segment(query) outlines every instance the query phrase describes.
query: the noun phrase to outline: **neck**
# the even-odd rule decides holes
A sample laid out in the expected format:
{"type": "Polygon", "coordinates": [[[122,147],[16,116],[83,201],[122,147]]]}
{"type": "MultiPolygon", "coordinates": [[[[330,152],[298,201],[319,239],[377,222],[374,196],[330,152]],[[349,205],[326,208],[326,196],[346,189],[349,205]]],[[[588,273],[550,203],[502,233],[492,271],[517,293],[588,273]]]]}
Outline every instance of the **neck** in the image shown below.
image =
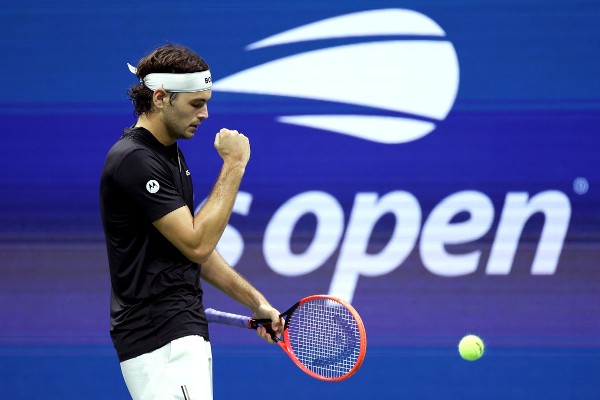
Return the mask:
{"type": "Polygon", "coordinates": [[[144,128],[150,132],[160,143],[166,146],[170,146],[176,143],[176,139],[169,136],[163,124],[161,123],[157,114],[153,113],[154,114],[142,114],[138,119],[134,127],[140,127],[144,128]]]}

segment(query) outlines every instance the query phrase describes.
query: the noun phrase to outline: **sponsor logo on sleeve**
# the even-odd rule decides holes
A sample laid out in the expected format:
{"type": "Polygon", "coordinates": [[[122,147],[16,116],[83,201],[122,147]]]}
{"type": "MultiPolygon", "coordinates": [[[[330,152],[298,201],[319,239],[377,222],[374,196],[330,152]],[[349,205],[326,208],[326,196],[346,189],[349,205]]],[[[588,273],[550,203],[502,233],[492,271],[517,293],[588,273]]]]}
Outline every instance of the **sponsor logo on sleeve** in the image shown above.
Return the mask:
{"type": "Polygon", "coordinates": [[[159,183],[155,180],[149,180],[146,184],[146,189],[148,192],[153,194],[157,192],[160,188],[160,187],[159,183]]]}

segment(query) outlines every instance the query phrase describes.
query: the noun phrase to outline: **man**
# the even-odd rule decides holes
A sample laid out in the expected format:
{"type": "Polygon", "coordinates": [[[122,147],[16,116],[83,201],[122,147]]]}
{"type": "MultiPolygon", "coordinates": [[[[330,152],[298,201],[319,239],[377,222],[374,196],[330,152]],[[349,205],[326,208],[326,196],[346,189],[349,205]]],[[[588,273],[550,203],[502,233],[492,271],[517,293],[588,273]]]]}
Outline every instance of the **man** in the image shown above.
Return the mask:
{"type": "MultiPolygon", "coordinates": [[[[215,248],[227,224],[250,154],[249,140],[236,130],[221,129],[216,135],[213,145],[224,162],[211,192],[202,208],[194,215],[192,178],[184,157],[177,145],[177,139],[191,139],[204,119],[208,118],[207,104],[211,97],[211,78],[208,66],[203,59],[185,47],[165,44],[141,60],[136,68],[129,66],[141,81],[128,90],[138,118],[134,127],[128,128],[107,155],[100,183],[101,212],[107,247],[111,281],[111,318],[110,333],[121,364],[121,371],[133,399],[212,399],[211,353],[208,328],[202,301],[200,277],[249,308],[256,317],[271,319],[274,333],[280,335],[283,327],[278,311],[269,304],[265,297],[225,262],[215,248]]],[[[257,333],[268,342],[273,342],[269,333],[262,326],[257,333]]]]}

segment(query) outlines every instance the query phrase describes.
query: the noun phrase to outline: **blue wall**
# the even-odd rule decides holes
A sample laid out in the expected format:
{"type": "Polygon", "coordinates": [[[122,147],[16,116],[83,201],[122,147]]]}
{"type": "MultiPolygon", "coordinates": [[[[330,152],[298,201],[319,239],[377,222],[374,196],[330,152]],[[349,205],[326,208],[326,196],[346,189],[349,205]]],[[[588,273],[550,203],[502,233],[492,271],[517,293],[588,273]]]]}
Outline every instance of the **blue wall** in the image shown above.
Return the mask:
{"type": "MultiPolygon", "coordinates": [[[[364,398],[366,394],[385,398],[594,399],[600,397],[596,376],[600,371],[600,225],[599,208],[600,46],[600,5],[582,1],[287,1],[236,1],[122,2],[25,1],[0,6],[1,87],[0,210],[0,399],[128,398],[108,333],[108,271],[98,210],[98,180],[106,152],[134,118],[125,90],[136,81],[126,68],[157,46],[172,41],[190,46],[209,62],[215,84],[209,114],[193,139],[181,144],[194,177],[196,204],[207,196],[219,168],[219,158],[211,144],[220,127],[236,128],[251,138],[252,156],[230,224],[218,249],[281,310],[307,294],[330,293],[349,299],[363,316],[369,339],[368,356],[362,369],[346,383],[318,383],[298,372],[278,349],[265,346],[251,333],[213,326],[216,398],[233,398],[240,388],[273,388],[263,377],[277,378],[291,399],[302,399],[318,391],[334,398],[364,398]],[[456,344],[465,333],[477,333],[488,343],[486,356],[470,364],[457,357],[456,344]]],[[[205,305],[239,313],[244,308],[207,286],[205,305]]]]}

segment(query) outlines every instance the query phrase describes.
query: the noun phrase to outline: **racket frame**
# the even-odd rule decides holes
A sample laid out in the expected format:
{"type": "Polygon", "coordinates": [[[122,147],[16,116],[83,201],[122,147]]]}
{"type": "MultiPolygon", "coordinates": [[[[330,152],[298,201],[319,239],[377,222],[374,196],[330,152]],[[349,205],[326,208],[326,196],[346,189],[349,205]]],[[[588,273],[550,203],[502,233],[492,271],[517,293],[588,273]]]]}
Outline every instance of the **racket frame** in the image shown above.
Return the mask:
{"type": "MultiPolygon", "coordinates": [[[[271,327],[272,320],[268,319],[257,319],[248,317],[247,328],[256,330],[259,326],[263,326],[270,333],[272,338],[298,367],[307,374],[319,380],[332,382],[345,380],[354,374],[362,366],[366,352],[367,341],[365,328],[360,316],[351,304],[339,298],[328,295],[311,295],[302,299],[280,315],[284,320],[284,326],[282,338],[276,337],[271,327]],[[353,367],[347,372],[340,376],[332,377],[323,376],[314,372],[304,365],[296,355],[290,343],[289,332],[288,328],[294,312],[302,305],[313,300],[330,300],[338,303],[344,306],[350,313],[357,324],[360,345],[357,359],[353,367]]],[[[240,326],[240,324],[230,324],[233,325],[240,326]]],[[[214,321],[218,323],[223,321],[214,321]]]]}

